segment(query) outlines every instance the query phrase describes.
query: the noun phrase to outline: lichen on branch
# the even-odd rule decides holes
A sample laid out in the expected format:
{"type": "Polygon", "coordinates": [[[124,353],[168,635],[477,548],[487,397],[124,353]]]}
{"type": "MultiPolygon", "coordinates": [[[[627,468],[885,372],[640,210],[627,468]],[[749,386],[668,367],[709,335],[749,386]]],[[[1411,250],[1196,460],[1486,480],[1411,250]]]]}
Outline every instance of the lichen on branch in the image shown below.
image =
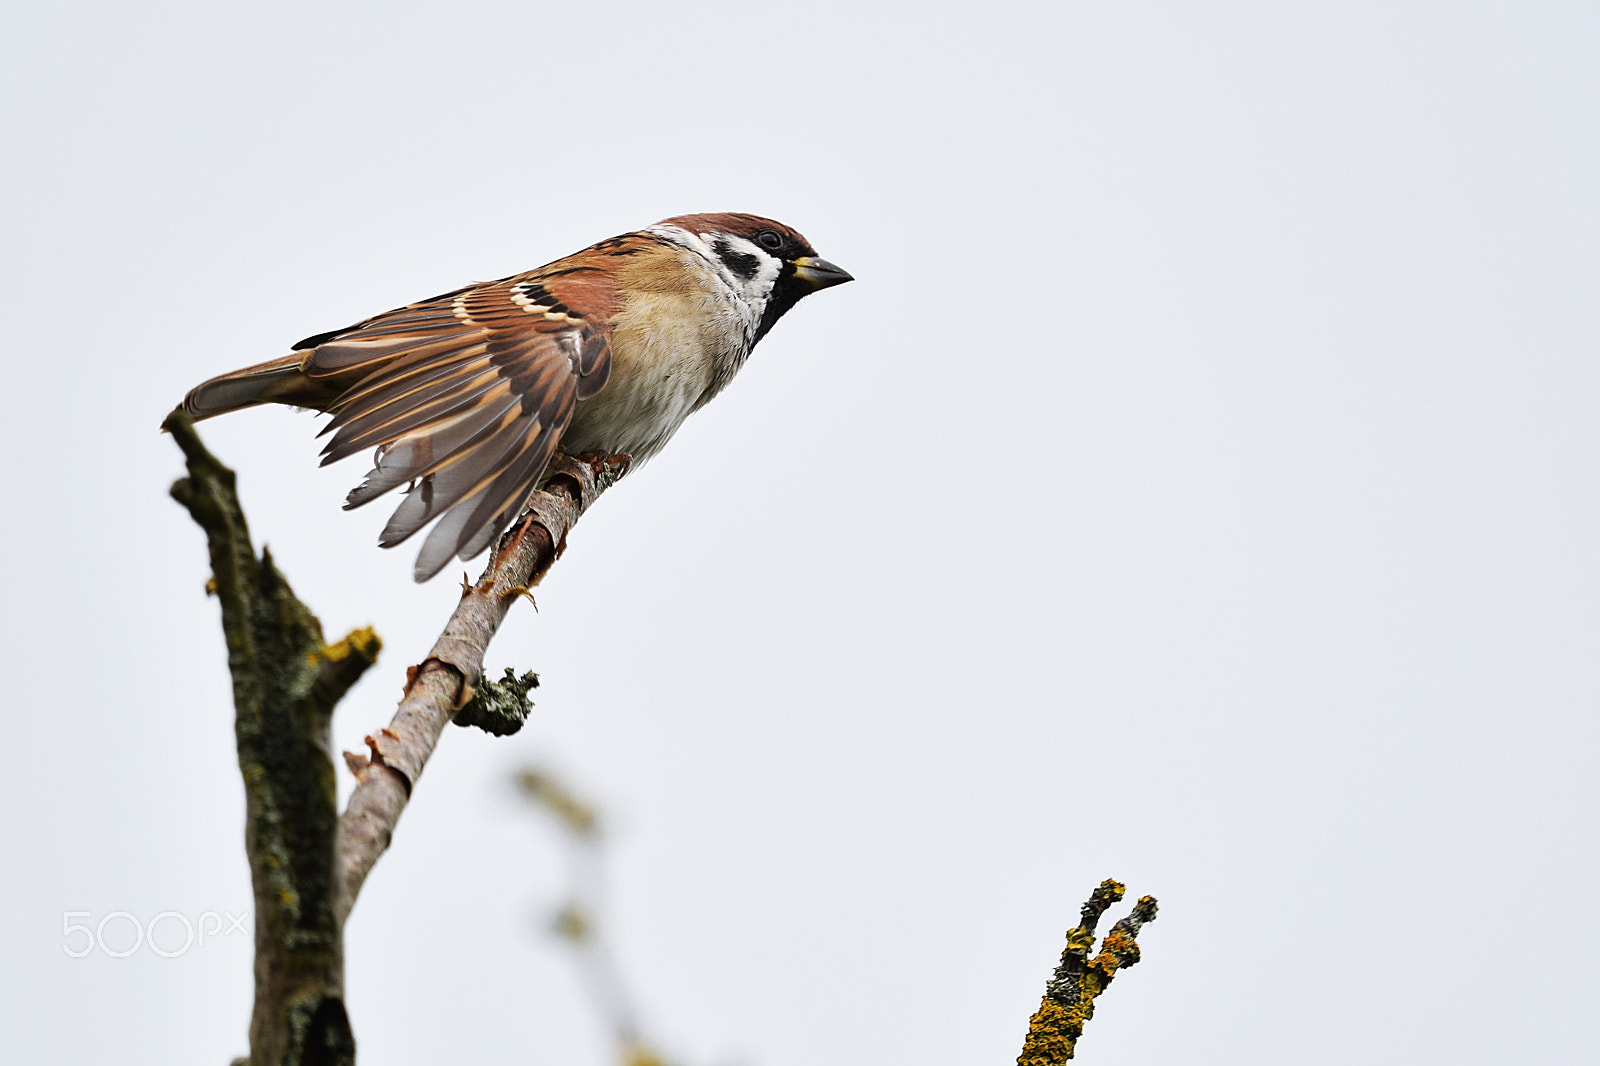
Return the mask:
{"type": "Polygon", "coordinates": [[[482,679],[473,689],[471,697],[453,718],[453,724],[463,727],[476,727],[495,736],[513,735],[521,729],[530,713],[533,705],[529,693],[540,684],[538,675],[530,671],[518,676],[514,669],[507,667],[501,680],[482,679]]]}
{"type": "Polygon", "coordinates": [[[213,576],[208,588],[219,600],[233,686],[237,756],[246,791],[246,841],[255,905],[255,995],[250,1030],[250,1065],[297,1066],[310,1063],[354,1064],[354,1042],[343,1000],[342,919],[334,912],[338,891],[336,849],[339,820],[330,734],[331,714],[340,699],[377,657],[382,643],[370,628],[357,630],[332,645],[325,642],[319,620],[296,596],[266,550],[257,558],[238,498],[234,473],[205,449],[188,417],[175,411],[163,425],[184,452],[189,475],[173,484],[172,494],[205,531],[213,576]]]}
{"type": "Polygon", "coordinates": [[[1130,914],[1116,924],[1101,941],[1100,950],[1091,960],[1097,923],[1109,907],[1123,898],[1126,886],[1109,879],[1101,883],[1080,910],[1080,924],[1069,931],[1061,959],[1047,985],[1040,1007],[1031,1020],[1018,1066],[1057,1066],[1072,1059],[1086,1023],[1093,1016],[1096,998],[1109,986],[1117,971],[1138,963],[1140,956],[1136,938],[1142,926],[1156,918],[1157,901],[1148,895],[1138,900],[1130,914]]]}

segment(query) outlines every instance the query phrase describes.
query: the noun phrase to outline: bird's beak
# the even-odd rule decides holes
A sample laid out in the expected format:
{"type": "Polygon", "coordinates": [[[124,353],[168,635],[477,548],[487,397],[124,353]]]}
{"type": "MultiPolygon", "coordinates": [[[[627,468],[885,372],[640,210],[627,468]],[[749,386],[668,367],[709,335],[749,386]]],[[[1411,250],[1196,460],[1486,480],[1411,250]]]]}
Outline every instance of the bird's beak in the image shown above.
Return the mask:
{"type": "Polygon", "coordinates": [[[795,276],[814,291],[854,280],[853,276],[846,271],[819,257],[811,256],[803,256],[794,260],[795,276]]]}

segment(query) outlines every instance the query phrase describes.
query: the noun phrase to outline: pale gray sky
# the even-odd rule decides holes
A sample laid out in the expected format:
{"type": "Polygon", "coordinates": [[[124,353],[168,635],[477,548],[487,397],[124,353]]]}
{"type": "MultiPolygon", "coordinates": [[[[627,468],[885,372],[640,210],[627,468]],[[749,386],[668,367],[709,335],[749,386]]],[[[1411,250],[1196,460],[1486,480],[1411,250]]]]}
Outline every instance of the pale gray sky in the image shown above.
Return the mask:
{"type": "MultiPolygon", "coordinates": [[[[216,1065],[245,1050],[249,947],[235,934],[178,956],[66,957],[61,915],[248,910],[227,678],[200,535],[165,494],[180,458],[155,425],[198,379],[285,352],[290,341],[473,280],[502,276],[677,212],[742,209],[789,221],[860,281],[804,302],[766,340],[734,386],[586,518],[532,611],[518,607],[489,658],[544,674],[534,724],[514,740],[450,732],[348,928],[350,1006],[365,1063],[607,1062],[607,1039],[542,917],[563,886],[558,840],[517,805],[506,777],[524,761],[552,761],[606,801],[617,831],[609,874],[618,948],[651,1033],[689,1066],[1009,1062],[1083,895],[1107,875],[1162,899],[1140,966],[1116,982],[1080,1046],[1084,1063],[1585,1063],[1596,1041],[1597,549],[1598,12],[1581,3],[844,4],[60,4],[13,7],[3,39],[5,288],[10,306],[5,670],[14,696],[0,767],[0,1060],[216,1065]]],[[[316,468],[312,417],[265,409],[207,425],[210,444],[237,469],[254,528],[331,631],[373,623],[388,651],[335,721],[345,748],[388,719],[406,664],[421,657],[455,600],[451,575],[414,587],[410,552],[375,549],[387,509],[338,510],[360,467],[316,468]]]]}

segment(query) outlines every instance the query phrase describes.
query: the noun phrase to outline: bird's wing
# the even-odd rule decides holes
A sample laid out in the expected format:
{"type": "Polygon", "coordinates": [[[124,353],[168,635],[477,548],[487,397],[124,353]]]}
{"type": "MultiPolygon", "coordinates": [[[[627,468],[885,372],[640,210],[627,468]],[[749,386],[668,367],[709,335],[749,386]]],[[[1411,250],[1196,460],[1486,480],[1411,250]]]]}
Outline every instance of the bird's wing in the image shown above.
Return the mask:
{"type": "Polygon", "coordinates": [[[535,271],[462,289],[380,315],[344,330],[309,338],[296,347],[314,349],[301,366],[307,377],[355,380],[328,408],[333,414],[323,465],[368,449],[378,449],[376,466],[346,500],[348,510],[403,484],[413,483],[379,539],[384,548],[399,544],[434,519],[443,516],[425,541],[413,571],[418,582],[433,577],[454,555],[466,560],[484,550],[506,527],[534,487],[569,422],[576,402],[594,394],[605,384],[611,368],[608,336],[619,298],[608,270],[581,264],[583,253],[535,271]]]}

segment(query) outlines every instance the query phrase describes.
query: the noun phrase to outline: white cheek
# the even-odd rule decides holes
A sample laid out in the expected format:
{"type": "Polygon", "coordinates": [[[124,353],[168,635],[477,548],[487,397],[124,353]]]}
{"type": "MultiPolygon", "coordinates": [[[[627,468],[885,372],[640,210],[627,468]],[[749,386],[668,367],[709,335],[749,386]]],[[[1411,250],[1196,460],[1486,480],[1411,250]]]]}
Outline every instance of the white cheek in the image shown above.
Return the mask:
{"type": "Polygon", "coordinates": [[[736,275],[718,256],[710,240],[673,225],[658,224],[649,228],[649,232],[658,234],[697,254],[729,297],[735,297],[731,304],[723,307],[719,314],[728,315],[738,320],[746,337],[750,337],[760,320],[783,266],[782,262],[754,243],[744,238],[731,235],[720,235],[718,239],[726,241],[741,252],[755,256],[759,265],[756,274],[748,279],[736,275]]]}
{"type": "Polygon", "coordinates": [[[741,253],[754,257],[759,265],[755,274],[747,279],[740,277],[719,262],[719,268],[725,281],[747,301],[756,305],[757,319],[774,287],[784,264],[755,243],[742,237],[727,236],[722,239],[741,253]]]}
{"type": "Polygon", "coordinates": [[[776,283],[783,264],[769,256],[763,256],[760,261],[762,265],[753,279],[748,283],[747,294],[763,302],[769,297],[776,283]]]}

